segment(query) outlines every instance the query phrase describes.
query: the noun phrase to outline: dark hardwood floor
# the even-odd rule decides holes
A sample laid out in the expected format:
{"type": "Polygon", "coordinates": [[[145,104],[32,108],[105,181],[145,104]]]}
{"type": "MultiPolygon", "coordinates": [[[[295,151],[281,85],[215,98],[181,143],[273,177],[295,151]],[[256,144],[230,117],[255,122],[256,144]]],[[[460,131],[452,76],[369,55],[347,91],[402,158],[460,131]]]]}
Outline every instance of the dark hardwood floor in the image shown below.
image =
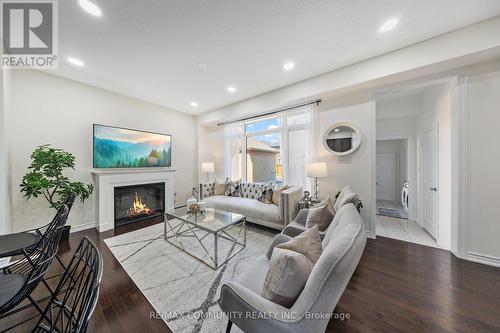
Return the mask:
{"type": "MultiPolygon", "coordinates": [[[[349,319],[341,320],[331,320],[326,332],[500,332],[500,269],[457,259],[447,251],[382,237],[368,241],[364,254],[357,269],[336,308],[337,313],[349,314],[349,319]]],[[[104,270],[99,302],[90,322],[89,332],[171,332],[161,319],[150,319],[150,313],[155,311],[114,257],[102,240],[115,234],[108,232],[100,235],[93,229],[72,234],[69,241],[64,243],[60,248],[61,256],[67,261],[82,237],[87,236],[101,249],[104,260],[104,270]]],[[[130,226],[120,227],[116,233],[124,233],[134,229],[130,226]]]]}

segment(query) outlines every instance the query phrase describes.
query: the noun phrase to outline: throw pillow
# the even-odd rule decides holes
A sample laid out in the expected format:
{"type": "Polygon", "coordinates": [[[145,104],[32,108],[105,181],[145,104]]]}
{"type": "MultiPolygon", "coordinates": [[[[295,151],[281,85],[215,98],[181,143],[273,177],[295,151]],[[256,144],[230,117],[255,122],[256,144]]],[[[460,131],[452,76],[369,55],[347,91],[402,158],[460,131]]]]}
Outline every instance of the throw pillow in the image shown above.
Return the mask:
{"type": "Polygon", "coordinates": [[[313,207],[318,207],[327,206],[327,207],[332,215],[335,215],[335,210],[334,205],[331,199],[328,196],[328,198],[322,201],[313,207]]]}
{"type": "Polygon", "coordinates": [[[281,192],[282,192],[287,189],[288,189],[288,187],[287,185],[281,186],[275,185],[277,186],[273,189],[272,198],[272,203],[279,206],[281,198],[281,192]]]}
{"type": "Polygon", "coordinates": [[[323,231],[327,229],[334,217],[331,213],[326,204],[325,206],[313,207],[308,210],[308,214],[306,220],[306,228],[310,228],[314,226],[318,226],[319,230],[323,231]]]}
{"type": "Polygon", "coordinates": [[[273,191],[272,187],[273,188],[272,184],[260,184],[259,187],[259,195],[258,200],[262,202],[267,204],[271,204],[272,202],[273,191]]]}
{"type": "Polygon", "coordinates": [[[241,192],[240,187],[241,183],[241,179],[237,180],[228,180],[226,186],[225,194],[226,196],[230,196],[241,197],[241,192]]]}
{"type": "Polygon", "coordinates": [[[214,195],[224,195],[226,190],[226,180],[222,181],[216,180],[215,182],[214,195]]]}
{"type": "Polygon", "coordinates": [[[313,226],[313,227],[303,232],[287,242],[277,245],[275,248],[285,249],[297,252],[302,254],[315,265],[321,255],[322,251],[322,243],[320,235],[318,226],[313,226]]]}
{"type": "Polygon", "coordinates": [[[262,293],[263,297],[273,302],[288,308],[292,306],[300,295],[308,279],[313,267],[313,263],[302,254],[290,250],[275,248],[271,257],[269,264],[269,269],[265,278],[262,293]]]}

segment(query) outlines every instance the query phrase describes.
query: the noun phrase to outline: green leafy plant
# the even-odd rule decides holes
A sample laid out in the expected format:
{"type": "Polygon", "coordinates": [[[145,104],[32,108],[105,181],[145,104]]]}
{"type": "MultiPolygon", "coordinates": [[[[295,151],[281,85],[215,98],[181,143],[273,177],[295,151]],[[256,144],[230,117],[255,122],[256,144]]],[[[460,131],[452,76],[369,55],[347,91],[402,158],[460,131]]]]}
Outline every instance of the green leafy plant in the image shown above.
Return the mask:
{"type": "Polygon", "coordinates": [[[43,195],[53,209],[59,209],[66,199],[73,193],[83,202],[92,194],[94,188],[92,184],[84,184],[81,182],[71,182],[69,178],[63,175],[63,171],[68,168],[75,169],[75,158],[72,154],[60,149],[53,148],[48,145],[43,145],[36,148],[31,155],[31,163],[28,168],[30,171],[23,177],[20,185],[21,191],[27,199],[34,197],[36,198],[43,195]]]}

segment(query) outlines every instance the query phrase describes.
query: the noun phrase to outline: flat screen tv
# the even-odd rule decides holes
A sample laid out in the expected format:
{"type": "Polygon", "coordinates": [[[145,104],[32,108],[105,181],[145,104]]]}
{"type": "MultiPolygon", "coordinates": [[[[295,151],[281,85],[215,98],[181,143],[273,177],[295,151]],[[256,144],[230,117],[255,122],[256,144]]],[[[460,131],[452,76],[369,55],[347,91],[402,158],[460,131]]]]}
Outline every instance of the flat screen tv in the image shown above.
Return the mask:
{"type": "Polygon", "coordinates": [[[156,167],[171,167],[172,139],[170,135],[116,127],[94,124],[93,129],[93,168],[133,168],[156,167]]]}

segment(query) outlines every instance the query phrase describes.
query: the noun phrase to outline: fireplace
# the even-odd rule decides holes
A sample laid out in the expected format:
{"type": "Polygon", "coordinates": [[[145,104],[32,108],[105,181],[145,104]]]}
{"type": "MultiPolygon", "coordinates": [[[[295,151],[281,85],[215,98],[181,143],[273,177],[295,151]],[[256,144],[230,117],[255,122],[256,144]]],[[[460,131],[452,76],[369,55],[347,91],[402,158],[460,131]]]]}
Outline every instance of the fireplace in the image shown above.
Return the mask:
{"type": "Polygon", "coordinates": [[[115,227],[131,223],[152,219],[156,219],[162,216],[165,209],[165,183],[154,183],[150,184],[145,184],[115,187],[114,190],[114,219],[115,227]]]}

